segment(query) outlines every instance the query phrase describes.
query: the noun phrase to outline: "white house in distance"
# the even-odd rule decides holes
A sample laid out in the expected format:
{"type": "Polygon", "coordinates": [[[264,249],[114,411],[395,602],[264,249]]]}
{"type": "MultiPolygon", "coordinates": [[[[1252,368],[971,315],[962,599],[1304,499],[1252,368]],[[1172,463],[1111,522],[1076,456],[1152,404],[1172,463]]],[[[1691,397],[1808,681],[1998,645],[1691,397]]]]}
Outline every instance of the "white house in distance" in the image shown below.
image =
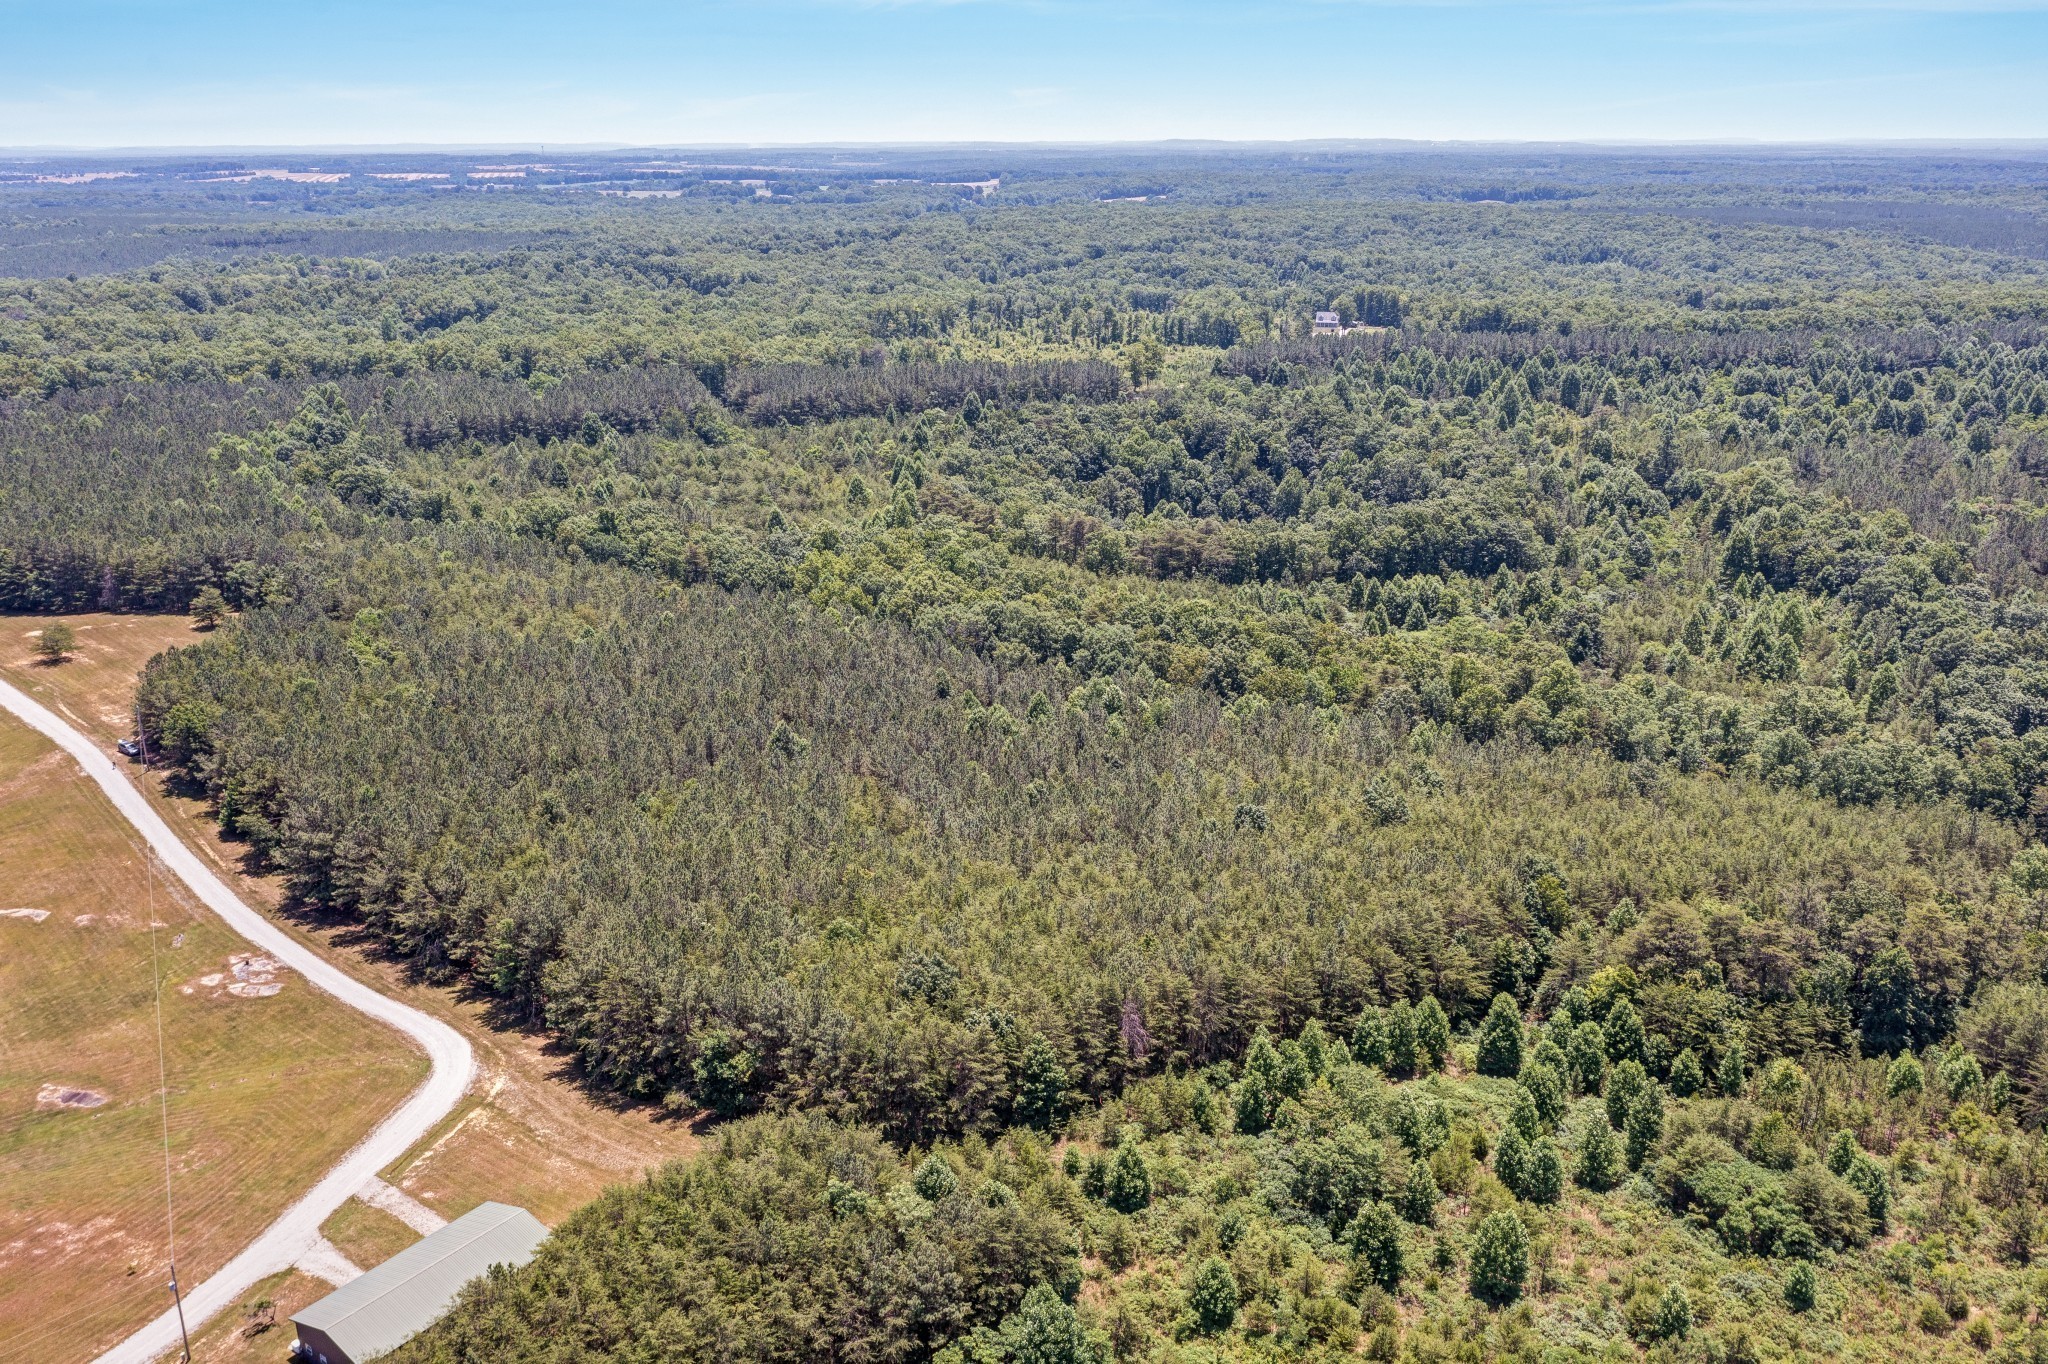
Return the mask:
{"type": "Polygon", "coordinates": [[[1342,335],[1346,329],[1342,326],[1339,314],[1333,311],[1316,311],[1313,318],[1312,333],[1316,335],[1342,335]]]}

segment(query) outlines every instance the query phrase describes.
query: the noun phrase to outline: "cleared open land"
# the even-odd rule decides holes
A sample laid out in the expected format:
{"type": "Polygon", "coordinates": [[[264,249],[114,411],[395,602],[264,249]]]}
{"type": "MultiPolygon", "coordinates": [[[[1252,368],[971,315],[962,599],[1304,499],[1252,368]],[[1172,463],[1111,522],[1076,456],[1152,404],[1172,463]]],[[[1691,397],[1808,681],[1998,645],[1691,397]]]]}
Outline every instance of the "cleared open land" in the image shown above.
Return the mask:
{"type": "Polygon", "coordinates": [[[0,1353],[0,1361],[85,1359],[163,1309],[166,1254],[150,925],[154,916],[170,1094],[170,1135],[180,1267],[188,1283],[199,1280],[249,1240],[420,1080],[426,1064],[402,1039],[250,954],[248,945],[159,876],[151,880],[131,832],[61,753],[12,719],[0,724],[0,866],[6,869],[2,908],[36,911],[0,918],[0,1353]]]}
{"type": "MultiPolygon", "coordinates": [[[[446,1217],[457,1216],[489,1198],[516,1203],[551,1224],[613,1183],[694,1148],[696,1139],[686,1124],[583,1087],[571,1059],[536,1032],[496,1027],[483,1001],[415,980],[400,964],[376,953],[363,934],[349,926],[281,912],[277,878],[250,874],[240,847],[222,837],[203,802],[175,796],[153,778],[144,787],[175,830],[211,861],[239,893],[360,980],[460,1028],[478,1050],[478,1091],[400,1163],[383,1171],[384,1178],[446,1217]]],[[[79,646],[66,663],[53,667],[37,662],[30,650],[46,618],[0,616],[0,672],[109,745],[133,729],[128,720],[136,675],[152,654],[205,638],[185,617],[89,614],[65,617],[76,631],[79,646]]],[[[365,1269],[410,1242],[411,1232],[383,1214],[353,1202],[329,1225],[330,1236],[365,1269]]]]}

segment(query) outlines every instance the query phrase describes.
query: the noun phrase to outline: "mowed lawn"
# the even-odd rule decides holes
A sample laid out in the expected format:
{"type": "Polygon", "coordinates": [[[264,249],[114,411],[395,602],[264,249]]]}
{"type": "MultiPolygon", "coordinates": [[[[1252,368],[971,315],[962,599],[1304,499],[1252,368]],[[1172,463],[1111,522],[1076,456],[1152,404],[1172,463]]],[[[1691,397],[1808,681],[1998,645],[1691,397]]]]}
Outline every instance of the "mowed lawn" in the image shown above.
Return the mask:
{"type": "MultiPolygon", "coordinates": [[[[175,830],[249,901],[346,971],[460,1029],[476,1046],[480,1077],[471,1098],[382,1176],[451,1219],[489,1198],[525,1207],[550,1226],[611,1184],[637,1178],[646,1168],[695,1152],[699,1141],[689,1125],[651,1105],[631,1104],[581,1085],[571,1056],[536,1030],[504,1026],[491,1015],[490,1001],[471,992],[425,985],[380,953],[348,924],[277,912],[282,888],[274,876],[248,876],[239,845],[223,840],[204,803],[170,794],[133,764],[128,767],[175,830]]],[[[78,613],[60,617],[0,614],[0,674],[106,745],[133,732],[132,707],[138,674],[152,656],[166,649],[200,644],[210,636],[183,616],[78,613]],[[57,668],[38,663],[32,648],[43,626],[61,618],[74,628],[78,645],[70,658],[57,668]]],[[[376,1259],[390,1246],[359,1239],[361,1215],[346,1209],[328,1229],[338,1244],[376,1259]]]]}
{"type": "Polygon", "coordinates": [[[254,950],[159,876],[146,879],[140,841],[65,756],[12,719],[0,719],[0,1362],[84,1360],[167,1307],[163,1129],[160,1125],[150,923],[156,921],[169,1087],[170,1148],[180,1266],[186,1283],[198,1283],[245,1244],[426,1076],[426,1061],[397,1035],[312,990],[296,974],[247,963],[238,981],[231,959],[254,950]]]}

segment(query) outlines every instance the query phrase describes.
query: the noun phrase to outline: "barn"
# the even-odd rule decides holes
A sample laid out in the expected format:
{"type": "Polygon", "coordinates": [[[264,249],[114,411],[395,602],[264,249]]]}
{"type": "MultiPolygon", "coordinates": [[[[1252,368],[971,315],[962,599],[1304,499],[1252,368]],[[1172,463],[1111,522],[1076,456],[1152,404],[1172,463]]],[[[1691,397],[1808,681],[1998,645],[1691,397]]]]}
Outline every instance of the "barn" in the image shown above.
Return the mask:
{"type": "Polygon", "coordinates": [[[546,1228],[524,1209],[488,1201],[291,1317],[297,1333],[294,1355],[315,1364],[358,1364],[393,1349],[436,1321],[447,1310],[461,1288],[496,1264],[524,1265],[547,1235],[546,1228]]]}

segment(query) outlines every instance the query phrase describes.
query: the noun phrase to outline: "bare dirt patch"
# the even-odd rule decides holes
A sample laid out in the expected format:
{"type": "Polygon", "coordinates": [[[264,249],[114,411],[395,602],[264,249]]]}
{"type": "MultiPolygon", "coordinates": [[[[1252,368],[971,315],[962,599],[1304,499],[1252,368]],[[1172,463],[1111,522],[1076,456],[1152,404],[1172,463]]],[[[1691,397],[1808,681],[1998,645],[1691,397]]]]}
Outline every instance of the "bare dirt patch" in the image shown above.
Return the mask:
{"type": "Polygon", "coordinates": [[[87,1110],[100,1107],[109,1102],[108,1096],[99,1091],[84,1087],[45,1083],[39,1089],[36,1098],[36,1106],[40,1109],[78,1109],[87,1110]]]}
{"type": "Polygon", "coordinates": [[[273,997],[283,990],[283,982],[280,977],[289,973],[283,964],[265,955],[243,952],[230,955],[225,971],[208,973],[180,987],[181,994],[190,995],[207,992],[209,998],[218,999],[229,997],[252,999],[273,997]]]}

